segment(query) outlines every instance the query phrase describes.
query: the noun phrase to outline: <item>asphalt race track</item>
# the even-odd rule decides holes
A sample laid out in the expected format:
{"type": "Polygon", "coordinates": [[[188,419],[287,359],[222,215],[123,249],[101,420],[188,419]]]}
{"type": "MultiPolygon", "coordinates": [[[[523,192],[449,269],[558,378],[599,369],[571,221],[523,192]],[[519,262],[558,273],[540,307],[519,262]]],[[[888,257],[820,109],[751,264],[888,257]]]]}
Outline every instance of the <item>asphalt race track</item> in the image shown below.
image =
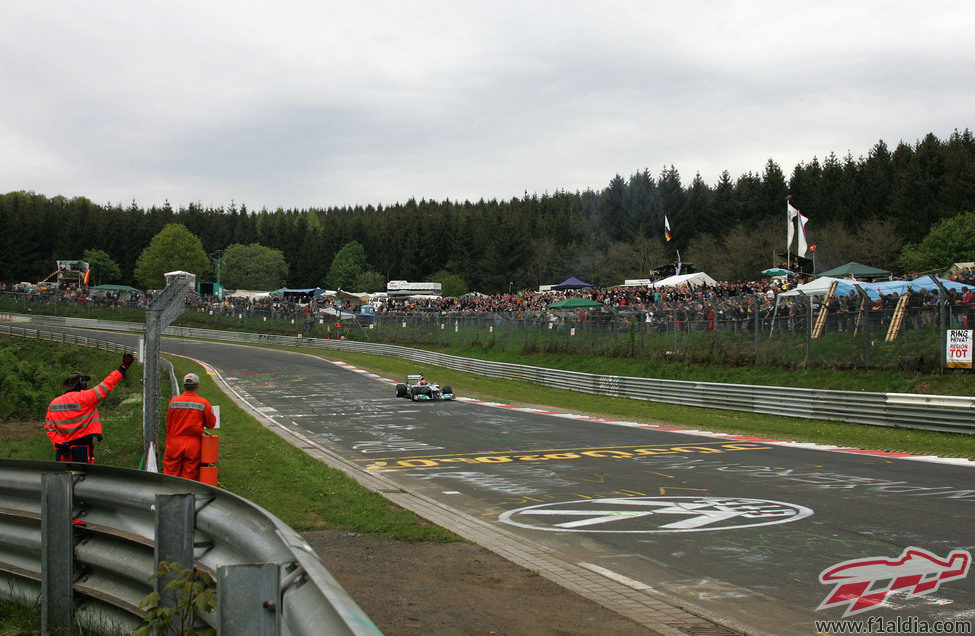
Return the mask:
{"type": "MultiPolygon", "coordinates": [[[[644,425],[575,418],[466,400],[416,403],[397,398],[390,383],[302,353],[166,339],[163,350],[205,361],[236,391],[245,396],[267,417],[330,450],[367,471],[377,471],[399,485],[558,551],[563,558],[618,581],[644,586],[750,633],[814,633],[814,621],[840,619],[846,610],[867,608],[850,618],[937,621],[972,621],[975,616],[975,575],[968,579],[966,552],[975,550],[975,469],[970,465],[782,445],[757,439],[701,435],[644,425]],[[836,574],[858,574],[829,606],[824,606],[842,579],[819,579],[833,565],[862,559],[836,574]]],[[[103,332],[100,338],[133,344],[136,336],[103,332]]]]}

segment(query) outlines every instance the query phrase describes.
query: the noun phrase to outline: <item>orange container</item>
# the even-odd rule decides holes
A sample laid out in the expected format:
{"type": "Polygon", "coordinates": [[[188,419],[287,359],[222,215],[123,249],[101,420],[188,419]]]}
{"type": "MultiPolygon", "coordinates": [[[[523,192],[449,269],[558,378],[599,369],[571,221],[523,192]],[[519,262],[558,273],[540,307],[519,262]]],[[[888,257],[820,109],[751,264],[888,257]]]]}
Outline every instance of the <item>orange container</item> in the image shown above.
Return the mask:
{"type": "Polygon", "coordinates": [[[212,464],[218,462],[219,436],[211,435],[205,435],[202,437],[201,452],[201,462],[207,464],[212,464]]]}
{"type": "Polygon", "coordinates": [[[217,486],[217,466],[201,466],[200,469],[199,481],[213,486],[217,486]]]}

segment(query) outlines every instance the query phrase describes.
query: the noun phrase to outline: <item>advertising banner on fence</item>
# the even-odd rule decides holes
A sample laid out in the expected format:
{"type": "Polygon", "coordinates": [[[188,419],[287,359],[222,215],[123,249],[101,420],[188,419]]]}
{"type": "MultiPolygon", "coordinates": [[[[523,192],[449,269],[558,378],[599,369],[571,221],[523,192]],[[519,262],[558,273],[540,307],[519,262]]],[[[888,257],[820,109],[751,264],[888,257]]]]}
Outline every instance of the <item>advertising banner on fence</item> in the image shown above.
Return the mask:
{"type": "Polygon", "coordinates": [[[947,339],[946,366],[950,368],[964,368],[971,369],[973,361],[973,330],[947,330],[947,339]]]}

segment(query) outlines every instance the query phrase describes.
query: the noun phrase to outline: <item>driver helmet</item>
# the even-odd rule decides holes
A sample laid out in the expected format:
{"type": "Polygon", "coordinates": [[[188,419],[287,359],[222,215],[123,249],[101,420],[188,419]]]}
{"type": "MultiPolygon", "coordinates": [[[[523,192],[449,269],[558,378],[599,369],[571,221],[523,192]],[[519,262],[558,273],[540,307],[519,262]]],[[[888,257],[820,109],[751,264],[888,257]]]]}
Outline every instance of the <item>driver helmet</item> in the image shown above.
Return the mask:
{"type": "Polygon", "coordinates": [[[424,379],[421,379],[420,381],[420,385],[426,385],[427,383],[428,382],[424,379]]]}

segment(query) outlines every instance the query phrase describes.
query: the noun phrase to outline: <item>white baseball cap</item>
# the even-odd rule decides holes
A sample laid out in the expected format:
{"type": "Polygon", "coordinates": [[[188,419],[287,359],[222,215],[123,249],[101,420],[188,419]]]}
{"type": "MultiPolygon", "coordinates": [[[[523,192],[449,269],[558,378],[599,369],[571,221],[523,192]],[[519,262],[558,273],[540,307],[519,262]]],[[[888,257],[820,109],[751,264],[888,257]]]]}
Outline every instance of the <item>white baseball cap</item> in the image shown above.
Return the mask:
{"type": "Polygon", "coordinates": [[[190,384],[199,385],[200,381],[198,375],[193,373],[189,373],[184,376],[183,381],[184,385],[190,384]]]}

